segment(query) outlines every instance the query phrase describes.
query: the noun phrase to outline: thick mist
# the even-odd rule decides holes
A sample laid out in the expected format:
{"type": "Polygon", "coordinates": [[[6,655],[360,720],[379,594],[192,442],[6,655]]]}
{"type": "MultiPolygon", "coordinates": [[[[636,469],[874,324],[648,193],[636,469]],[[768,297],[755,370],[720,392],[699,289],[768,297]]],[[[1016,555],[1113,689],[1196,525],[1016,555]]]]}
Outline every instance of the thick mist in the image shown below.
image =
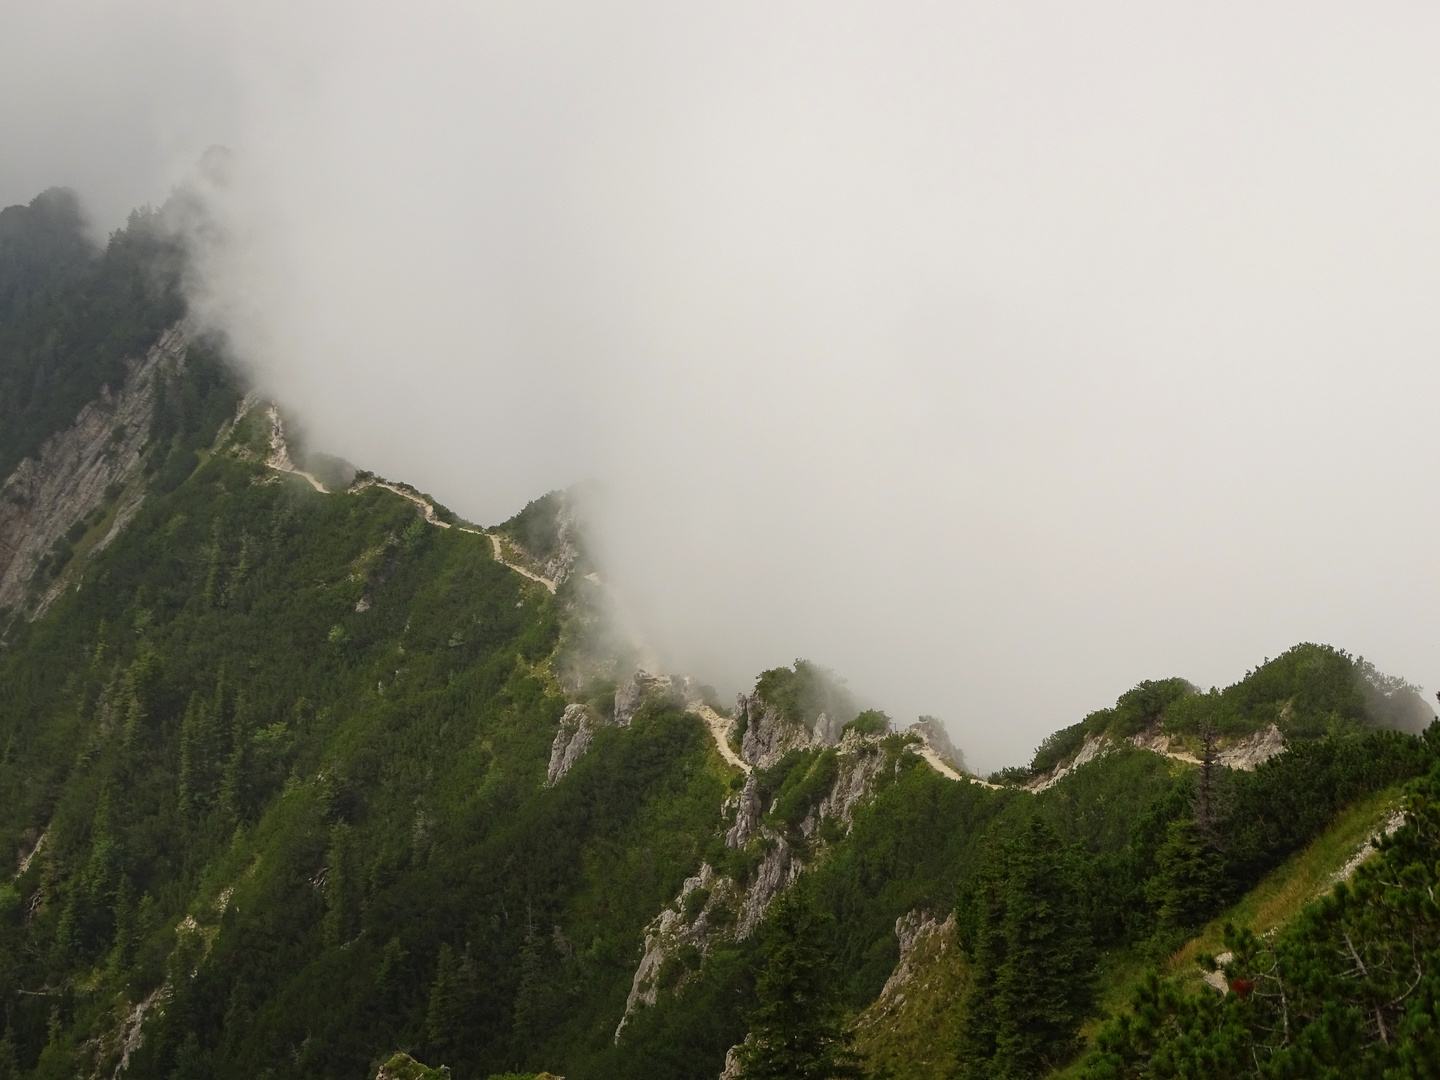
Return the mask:
{"type": "Polygon", "coordinates": [[[136,203],[162,201],[212,143],[231,149],[224,171],[199,180],[218,231],[195,282],[195,306],[324,448],[421,487],[473,520],[496,522],[548,489],[598,478],[601,557],[669,665],[731,690],[799,655],[829,665],[900,721],[938,714],[975,768],[1018,762],[1045,736],[1150,676],[1224,684],[1300,639],[1335,643],[1420,683],[1435,683],[1440,388],[1440,12],[1427,5],[1060,4],[311,4],[17,3],[6,10],[0,71],[0,204],[25,201],[51,183],[79,188],[103,232],[136,203]]]}

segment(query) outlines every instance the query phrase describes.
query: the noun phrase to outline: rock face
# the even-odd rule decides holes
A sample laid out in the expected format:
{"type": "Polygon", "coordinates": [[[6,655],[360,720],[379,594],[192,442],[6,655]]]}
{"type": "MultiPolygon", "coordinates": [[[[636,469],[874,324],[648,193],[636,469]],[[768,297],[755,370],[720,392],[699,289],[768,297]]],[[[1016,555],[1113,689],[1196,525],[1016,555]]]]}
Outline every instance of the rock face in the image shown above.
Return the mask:
{"type": "Polygon", "coordinates": [[[741,743],[741,757],[753,767],[763,769],[771,767],[792,749],[833,746],[839,741],[842,725],[839,720],[823,712],[818,716],[812,729],[786,715],[781,709],[768,703],[756,693],[749,696],[742,694],[737,697],[735,716],[746,721],[741,743]]]}
{"type": "Polygon", "coordinates": [[[803,868],[783,837],[766,829],[761,829],[761,836],[770,846],[754,873],[742,904],[735,935],[737,940],[744,940],[757,928],[775,897],[798,878],[803,868]]]}
{"type": "Polygon", "coordinates": [[[757,779],[753,771],[747,778],[738,800],[735,823],[726,833],[726,847],[737,850],[745,848],[758,829],[764,808],[758,789],[757,779]]]}
{"type": "Polygon", "coordinates": [[[654,697],[668,696],[674,688],[672,678],[666,675],[653,675],[640,669],[615,691],[615,723],[620,726],[627,726],[644,703],[654,697]]]}
{"type": "MultiPolygon", "coordinates": [[[[129,362],[126,381],[117,393],[105,388],[100,397],[82,408],[69,428],[50,437],[42,446],[38,458],[26,458],[0,488],[0,607],[23,608],[31,599],[30,584],[43,557],[78,522],[113,495],[112,485],[125,486],[139,468],[154,414],[158,377],[178,371],[184,362],[188,341],[179,327],[167,331],[143,359],[129,362]]],[[[138,498],[121,510],[101,546],[109,542],[139,506],[138,498]]],[[[43,610],[53,595],[41,599],[38,609],[43,610]]]]}
{"type": "Polygon", "coordinates": [[[546,787],[553,787],[588,749],[593,739],[596,728],[586,704],[568,704],[563,714],[552,747],[548,769],[546,787]]]}
{"type": "Polygon", "coordinates": [[[1033,779],[1028,783],[1023,785],[1025,789],[1035,793],[1041,792],[1053,786],[1071,772],[1105,753],[1111,746],[1109,737],[1102,733],[1087,740],[1072,760],[1059,764],[1051,771],[1033,779]]]}
{"type": "Polygon", "coordinates": [[[961,773],[969,772],[964,754],[954,746],[943,724],[934,716],[922,716],[908,730],[921,737],[923,741],[935,751],[940,758],[961,773]]]}
{"type": "MultiPolygon", "coordinates": [[[[675,965],[686,952],[697,966],[717,938],[744,940],[758,928],[776,897],[802,874],[805,865],[784,833],[763,823],[766,806],[753,771],[738,795],[728,804],[735,807],[735,818],[724,839],[730,849],[749,849],[760,858],[742,884],[703,863],[697,876],[687,879],[677,899],[654,919],[646,931],[645,953],[634,977],[625,1016],[616,1032],[617,1040],[632,1011],[641,1005],[654,1005],[660,992],[680,986],[689,976],[689,969],[679,971],[675,965]]],[[[819,825],[827,820],[840,821],[848,832],[856,806],[872,792],[875,778],[888,761],[881,736],[867,736],[853,730],[846,733],[837,750],[835,778],[798,829],[810,846],[823,848],[819,825]]],[[[806,746],[815,735],[806,731],[806,746]]]]}
{"type": "MultiPolygon", "coordinates": [[[[703,862],[697,875],[686,879],[672,907],[668,907],[647,926],[644,953],[633,979],[624,1014],[615,1034],[617,1041],[635,1007],[641,1005],[654,1006],[660,990],[666,962],[687,946],[693,947],[698,957],[708,950],[713,933],[729,920],[720,916],[721,912],[729,914],[734,907],[737,889],[731,879],[716,874],[708,864],[703,862]]],[[[670,975],[677,985],[689,974],[688,969],[670,975]]]]}
{"type": "Polygon", "coordinates": [[[944,923],[938,922],[927,912],[915,909],[897,919],[895,929],[900,951],[900,959],[881,992],[880,999],[893,998],[916,976],[912,960],[917,944],[934,934],[952,935],[955,928],[955,915],[953,909],[944,923]]]}
{"type": "Polygon", "coordinates": [[[868,795],[873,786],[873,780],[885,762],[885,755],[879,751],[874,739],[859,734],[853,730],[846,734],[838,749],[837,776],[830,790],[817,807],[817,812],[802,825],[802,831],[808,836],[813,835],[820,822],[828,818],[840,821],[849,832],[854,807],[868,795]]]}
{"type": "Polygon", "coordinates": [[[1265,729],[1256,733],[1249,738],[1220,752],[1217,758],[1219,763],[1230,768],[1245,770],[1252,770],[1265,761],[1285,751],[1285,744],[1283,736],[1276,725],[1272,724],[1265,729]]]}

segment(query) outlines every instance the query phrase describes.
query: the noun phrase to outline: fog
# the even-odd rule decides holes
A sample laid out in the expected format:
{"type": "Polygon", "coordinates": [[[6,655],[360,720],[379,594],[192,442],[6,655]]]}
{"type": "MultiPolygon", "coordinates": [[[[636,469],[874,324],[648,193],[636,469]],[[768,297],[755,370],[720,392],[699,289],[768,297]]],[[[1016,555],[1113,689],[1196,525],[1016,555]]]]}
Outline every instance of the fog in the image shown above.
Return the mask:
{"type": "Polygon", "coordinates": [[[468,518],[493,524],[546,490],[595,477],[606,492],[595,530],[606,572],[630,600],[667,665],[732,691],[798,655],[826,664],[901,722],[935,713],[979,769],[1020,762],[1041,738],[1151,676],[1222,685],[1301,639],[1331,642],[1425,685],[1436,683],[1437,402],[1440,380],[1440,13],[1433,5],[942,3],[209,3],[10,0],[0,18],[0,204],[21,203],[52,183],[78,188],[103,233],[136,204],[162,202],[212,143],[231,148],[228,187],[209,191],[227,240],[206,259],[194,299],[267,389],[299,415],[318,446],[423,488],[468,518]]]}

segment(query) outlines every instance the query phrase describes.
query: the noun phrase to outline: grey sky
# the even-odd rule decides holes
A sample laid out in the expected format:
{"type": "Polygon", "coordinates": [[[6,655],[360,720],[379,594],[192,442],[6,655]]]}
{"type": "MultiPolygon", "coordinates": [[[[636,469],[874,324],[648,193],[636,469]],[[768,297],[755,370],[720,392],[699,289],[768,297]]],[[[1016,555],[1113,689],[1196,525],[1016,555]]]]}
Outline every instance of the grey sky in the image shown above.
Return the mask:
{"type": "Polygon", "coordinates": [[[607,485],[606,557],[674,664],[733,690],[763,667],[803,655],[830,665],[898,719],[938,713],[978,767],[1020,761],[1039,739],[1149,676],[1222,683],[1299,640],[1330,641],[1424,684],[1436,683],[1437,404],[1440,382],[1440,10],[1417,4],[516,4],[8,3],[0,17],[0,204],[24,201],[53,182],[77,186],[108,228],[134,203],[159,202],[211,142],[236,151],[236,186],[218,205],[234,241],[209,267],[207,309],[231,329],[247,360],[325,445],[361,464],[416,483],[471,518],[494,522],[544,490],[594,475],[607,485]]]}

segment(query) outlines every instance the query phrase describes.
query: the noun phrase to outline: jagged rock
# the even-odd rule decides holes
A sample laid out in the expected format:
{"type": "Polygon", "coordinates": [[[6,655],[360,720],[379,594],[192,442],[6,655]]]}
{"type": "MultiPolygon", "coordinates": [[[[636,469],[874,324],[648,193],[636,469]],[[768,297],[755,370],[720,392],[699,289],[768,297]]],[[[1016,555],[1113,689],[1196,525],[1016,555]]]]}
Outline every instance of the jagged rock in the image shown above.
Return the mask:
{"type": "Polygon", "coordinates": [[[852,819],[853,808],[869,795],[874,777],[884,765],[885,757],[879,746],[880,738],[863,736],[853,730],[847,732],[838,749],[838,768],[836,778],[829,792],[819,804],[813,820],[807,819],[808,829],[802,829],[806,835],[811,835],[820,822],[827,818],[837,819],[844,823],[848,834],[852,819]]]}
{"type": "Polygon", "coordinates": [[[592,721],[588,707],[582,703],[575,703],[567,706],[562,716],[552,747],[547,776],[547,786],[554,786],[569,770],[591,745],[596,727],[592,721]]]}
{"type": "Polygon", "coordinates": [[[1230,768],[1249,771],[1270,758],[1284,752],[1285,744],[1283,736],[1276,725],[1272,724],[1265,729],[1235,745],[1224,750],[1217,755],[1218,762],[1230,768]]]}
{"type": "Polygon", "coordinates": [[[654,675],[639,669],[628,680],[615,691],[615,723],[620,726],[627,726],[644,703],[653,696],[669,695],[673,687],[671,676],[654,675]]]}
{"type": "Polygon", "coordinates": [[[944,761],[963,774],[969,771],[963,752],[954,746],[943,724],[934,716],[921,716],[916,723],[909,726],[908,731],[917,735],[944,761]]]}
{"type": "Polygon", "coordinates": [[[738,1053],[744,1043],[732,1047],[727,1051],[722,1072],[718,1080],[739,1080],[741,1073],[741,1064],[738,1053]]]}
{"type": "Polygon", "coordinates": [[[810,747],[814,740],[813,733],[802,724],[789,718],[778,708],[767,703],[756,694],[748,696],[742,694],[737,697],[736,715],[745,717],[746,724],[741,743],[741,758],[757,769],[770,768],[792,749],[810,747]]]}
{"type": "Polygon", "coordinates": [[[1071,772],[1105,753],[1111,745],[1108,735],[1101,733],[1087,740],[1073,759],[1058,765],[1051,771],[1038,777],[1023,785],[1025,789],[1035,793],[1041,792],[1053,786],[1071,772]]]}
{"type": "Polygon", "coordinates": [[[880,999],[902,997],[899,991],[915,977],[914,967],[911,961],[915,948],[924,939],[936,933],[951,935],[955,928],[955,915],[953,909],[944,922],[937,922],[930,913],[916,909],[897,919],[895,928],[900,950],[900,959],[881,992],[880,999]]]}
{"type": "MultiPolygon", "coordinates": [[[[105,388],[100,397],[82,408],[69,428],[51,436],[41,447],[38,458],[25,458],[0,488],[0,607],[19,608],[25,606],[29,587],[42,558],[76,524],[104,502],[112,485],[124,486],[140,466],[142,451],[151,430],[159,375],[175,373],[183,365],[189,340],[179,327],[169,329],[142,359],[127,362],[128,375],[117,394],[105,388]]],[[[95,551],[109,543],[139,507],[138,497],[121,508],[109,532],[96,546],[95,551]]],[[[53,590],[40,601],[35,613],[41,612],[58,593],[53,590]]]]}
{"type": "Polygon", "coordinates": [[[436,1068],[430,1068],[420,1063],[405,1053],[397,1053],[382,1065],[377,1073],[376,1080],[449,1080],[451,1074],[449,1068],[443,1065],[436,1068]]]}
{"type": "Polygon", "coordinates": [[[772,844],[756,870],[742,905],[736,928],[736,940],[745,940],[758,926],[775,897],[798,878],[803,867],[784,838],[766,829],[762,829],[762,836],[772,844]]]}
{"type": "Polygon", "coordinates": [[[645,951],[635,973],[623,1016],[615,1034],[617,1041],[637,1005],[654,1006],[660,989],[657,977],[664,962],[680,948],[691,944],[703,952],[709,945],[709,912],[716,903],[728,903],[733,884],[730,879],[718,877],[708,863],[702,863],[698,874],[686,879],[672,907],[666,907],[646,929],[645,951]],[[710,889],[714,890],[691,921],[686,919],[687,900],[698,889],[710,889]]]}
{"type": "Polygon", "coordinates": [[[837,717],[833,717],[827,712],[821,712],[817,718],[811,732],[813,746],[827,747],[836,745],[841,739],[843,731],[843,722],[837,717]]]}
{"type": "Polygon", "coordinates": [[[726,834],[726,846],[736,850],[745,848],[758,829],[763,810],[763,805],[758,789],[758,781],[752,772],[746,779],[744,787],[739,797],[735,823],[726,834]]]}

